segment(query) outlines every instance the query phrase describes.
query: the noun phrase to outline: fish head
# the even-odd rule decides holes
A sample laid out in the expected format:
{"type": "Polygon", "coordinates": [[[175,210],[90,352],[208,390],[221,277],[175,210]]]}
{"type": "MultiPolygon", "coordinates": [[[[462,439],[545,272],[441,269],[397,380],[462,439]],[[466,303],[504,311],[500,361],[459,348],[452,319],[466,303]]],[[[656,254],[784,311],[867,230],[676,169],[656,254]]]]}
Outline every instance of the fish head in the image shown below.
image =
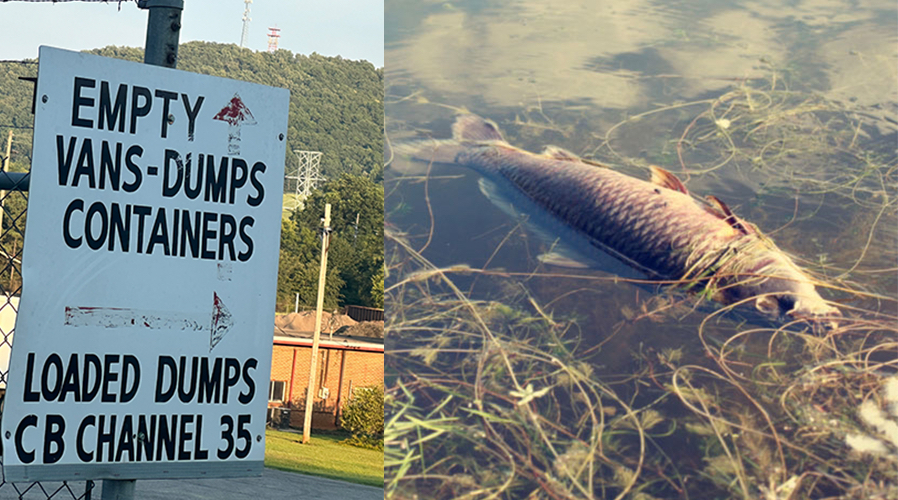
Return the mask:
{"type": "Polygon", "coordinates": [[[791,322],[804,322],[809,323],[815,333],[822,333],[838,328],[842,314],[839,309],[829,304],[814,291],[810,293],[800,293],[789,291],[767,293],[756,296],[754,300],[755,307],[762,313],[776,320],[791,322]]]}
{"type": "Polygon", "coordinates": [[[750,289],[746,295],[754,297],[754,305],[760,312],[776,320],[788,322],[807,322],[817,334],[837,328],[842,315],[840,310],[821,297],[811,279],[803,272],[786,255],[778,255],[756,274],[762,278],[749,287],[750,289]]]}
{"type": "Polygon", "coordinates": [[[768,239],[753,235],[748,237],[748,244],[742,246],[736,257],[726,262],[718,271],[735,278],[729,280],[722,298],[725,303],[752,303],[758,311],[773,321],[786,323],[801,322],[808,323],[817,334],[838,328],[842,313],[820,296],[811,277],[796,265],[789,256],[780,250],[768,239]]]}

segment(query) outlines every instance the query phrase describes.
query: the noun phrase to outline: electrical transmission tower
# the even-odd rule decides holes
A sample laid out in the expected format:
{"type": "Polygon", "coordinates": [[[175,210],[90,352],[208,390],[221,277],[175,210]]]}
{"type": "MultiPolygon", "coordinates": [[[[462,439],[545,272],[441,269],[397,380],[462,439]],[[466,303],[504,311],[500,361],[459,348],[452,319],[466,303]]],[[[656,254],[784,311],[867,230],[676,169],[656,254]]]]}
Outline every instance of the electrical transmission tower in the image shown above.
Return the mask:
{"type": "Polygon", "coordinates": [[[245,47],[248,35],[249,22],[251,21],[250,14],[250,5],[252,2],[252,0],[244,0],[245,4],[245,10],[242,19],[243,20],[242,33],[240,41],[240,47],[245,47]]]}
{"type": "Polygon", "coordinates": [[[271,53],[278,51],[278,40],[280,36],[280,29],[275,27],[270,27],[268,35],[268,52],[271,53]]]}
{"type": "Polygon", "coordinates": [[[319,182],[326,179],[320,175],[320,159],[323,153],[311,151],[294,150],[298,160],[295,168],[289,168],[285,173],[285,183],[284,190],[285,194],[292,194],[293,196],[285,197],[285,208],[292,210],[298,208],[300,201],[306,199],[317,186],[319,182]]]}

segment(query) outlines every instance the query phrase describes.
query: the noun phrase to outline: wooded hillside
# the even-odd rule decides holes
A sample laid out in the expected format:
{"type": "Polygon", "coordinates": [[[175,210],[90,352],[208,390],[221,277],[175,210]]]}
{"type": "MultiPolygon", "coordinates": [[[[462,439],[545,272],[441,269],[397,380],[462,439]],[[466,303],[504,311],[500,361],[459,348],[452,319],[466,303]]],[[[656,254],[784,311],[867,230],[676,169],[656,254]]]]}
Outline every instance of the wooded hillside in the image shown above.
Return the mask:
{"type": "MultiPolygon", "coordinates": [[[[285,88],[291,91],[287,153],[287,166],[297,162],[292,150],[323,151],[321,161],[322,175],[335,180],[343,173],[368,176],[377,182],[381,179],[383,159],[383,68],[376,69],[371,63],[314,54],[307,56],[280,50],[274,53],[257,52],[234,45],[203,42],[190,42],[180,46],[178,69],[285,88]]],[[[31,105],[33,85],[17,77],[37,77],[37,64],[0,63],[0,134],[5,140],[7,127],[27,127],[16,130],[15,147],[13,161],[29,164],[31,152],[31,105]]],[[[111,46],[90,51],[98,55],[142,62],[143,49],[111,46]]]]}

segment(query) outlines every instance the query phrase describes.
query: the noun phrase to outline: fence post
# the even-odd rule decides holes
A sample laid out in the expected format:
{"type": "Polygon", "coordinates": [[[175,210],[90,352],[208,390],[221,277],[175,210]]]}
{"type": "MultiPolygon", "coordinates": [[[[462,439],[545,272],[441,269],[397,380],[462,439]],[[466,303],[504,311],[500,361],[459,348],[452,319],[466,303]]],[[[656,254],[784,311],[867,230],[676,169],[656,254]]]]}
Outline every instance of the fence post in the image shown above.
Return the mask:
{"type": "MultiPolygon", "coordinates": [[[[184,0],[138,0],[138,7],[149,11],[148,18],[144,60],[146,64],[175,68],[177,64],[177,59],[181,21],[184,0]]],[[[134,500],[136,480],[112,480],[108,479],[103,481],[101,500],[134,500]]]]}

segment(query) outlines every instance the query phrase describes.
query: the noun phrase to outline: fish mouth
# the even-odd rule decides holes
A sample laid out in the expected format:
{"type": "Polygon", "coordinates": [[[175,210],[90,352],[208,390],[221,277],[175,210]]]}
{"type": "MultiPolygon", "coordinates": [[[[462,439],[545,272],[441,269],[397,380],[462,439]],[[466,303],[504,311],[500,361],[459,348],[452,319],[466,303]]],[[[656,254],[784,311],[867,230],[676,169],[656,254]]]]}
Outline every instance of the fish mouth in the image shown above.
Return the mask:
{"type": "Polygon", "coordinates": [[[823,334],[838,329],[841,324],[844,320],[844,316],[836,307],[826,306],[825,310],[810,311],[800,309],[797,307],[785,313],[785,317],[790,320],[800,322],[804,322],[810,325],[815,334],[823,334]]]}

